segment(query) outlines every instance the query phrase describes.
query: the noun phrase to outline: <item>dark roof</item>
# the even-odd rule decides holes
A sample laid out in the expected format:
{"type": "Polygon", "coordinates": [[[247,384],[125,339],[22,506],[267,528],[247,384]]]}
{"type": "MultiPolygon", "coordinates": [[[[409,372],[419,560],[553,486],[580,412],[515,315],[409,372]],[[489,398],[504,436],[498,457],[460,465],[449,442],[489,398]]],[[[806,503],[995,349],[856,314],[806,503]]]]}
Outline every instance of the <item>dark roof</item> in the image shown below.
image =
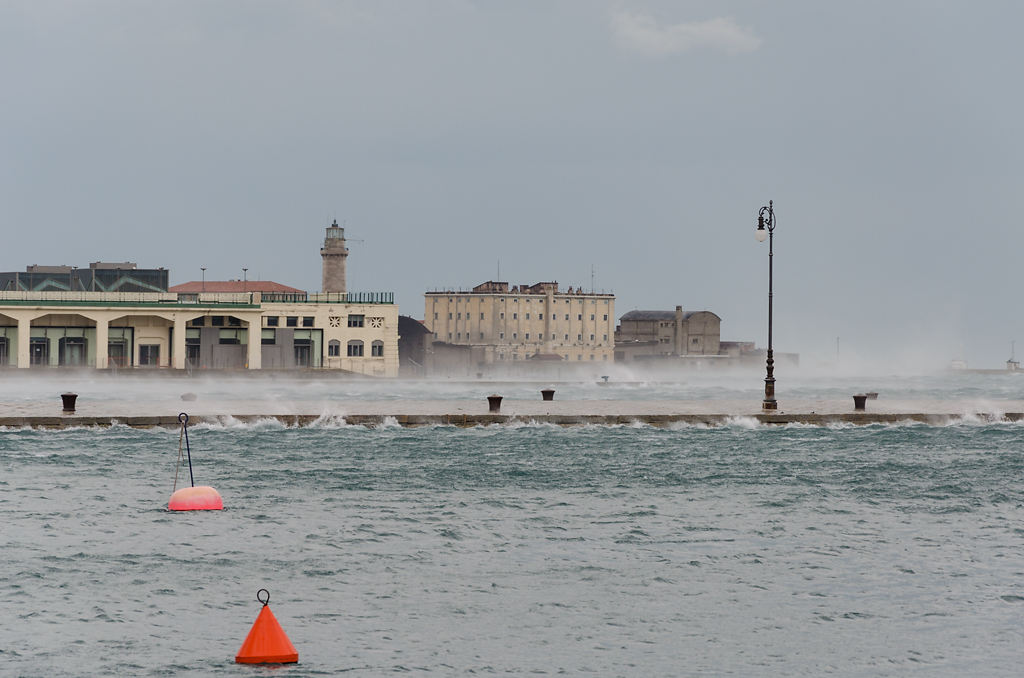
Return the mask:
{"type": "Polygon", "coordinates": [[[409,316],[399,315],[398,322],[398,330],[400,337],[411,336],[415,334],[423,335],[432,333],[430,329],[425,326],[423,322],[409,316]]]}
{"type": "Polygon", "coordinates": [[[675,311],[643,310],[633,310],[621,316],[620,320],[670,320],[675,318],[675,311]]]}
{"type": "MultiPolygon", "coordinates": [[[[645,310],[633,310],[620,317],[620,321],[666,321],[675,319],[675,311],[645,310]]],[[[683,319],[687,319],[697,313],[704,312],[713,313],[709,311],[689,311],[683,313],[683,319]]]]}

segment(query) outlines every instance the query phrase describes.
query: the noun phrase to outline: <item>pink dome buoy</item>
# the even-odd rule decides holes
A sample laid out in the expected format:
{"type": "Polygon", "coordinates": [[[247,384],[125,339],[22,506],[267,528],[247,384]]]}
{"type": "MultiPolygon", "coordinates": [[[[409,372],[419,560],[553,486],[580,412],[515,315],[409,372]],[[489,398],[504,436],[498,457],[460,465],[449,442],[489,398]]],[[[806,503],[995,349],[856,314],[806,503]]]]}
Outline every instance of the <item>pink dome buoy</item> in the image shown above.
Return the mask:
{"type": "Polygon", "coordinates": [[[201,510],[223,510],[223,502],[221,496],[212,486],[195,486],[179,489],[171,495],[168,506],[169,510],[176,511],[201,510]]]}
{"type": "MultiPolygon", "coordinates": [[[[182,413],[177,417],[182,426],[179,444],[178,467],[182,460],[182,447],[181,443],[183,438],[188,456],[190,479],[192,486],[173,491],[168,504],[168,509],[172,511],[211,510],[223,510],[223,500],[215,488],[208,486],[195,486],[192,471],[190,448],[187,431],[188,414],[182,413]]],[[[175,477],[175,489],[177,481],[177,471],[175,477]]]]}

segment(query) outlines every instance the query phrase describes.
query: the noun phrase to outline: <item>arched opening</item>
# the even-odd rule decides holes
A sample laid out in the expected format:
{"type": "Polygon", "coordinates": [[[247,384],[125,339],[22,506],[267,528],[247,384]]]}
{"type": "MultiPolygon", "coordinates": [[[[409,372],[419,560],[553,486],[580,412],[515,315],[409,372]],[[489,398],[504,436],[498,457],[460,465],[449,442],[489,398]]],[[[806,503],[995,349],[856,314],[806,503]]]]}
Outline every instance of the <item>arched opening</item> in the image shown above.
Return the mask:
{"type": "Polygon", "coordinates": [[[347,345],[347,357],[363,357],[364,353],[364,342],[361,340],[350,340],[347,345]]]}
{"type": "Polygon", "coordinates": [[[13,318],[6,315],[0,314],[0,367],[16,366],[17,360],[17,321],[13,318]]]}
{"type": "Polygon", "coordinates": [[[371,357],[383,357],[384,353],[384,342],[380,340],[374,340],[371,345],[371,357]]]}
{"type": "Polygon", "coordinates": [[[93,351],[89,350],[95,345],[96,331],[94,323],[89,319],[77,314],[51,313],[32,320],[29,335],[29,365],[35,367],[59,366],[76,367],[95,366],[93,351]]]}

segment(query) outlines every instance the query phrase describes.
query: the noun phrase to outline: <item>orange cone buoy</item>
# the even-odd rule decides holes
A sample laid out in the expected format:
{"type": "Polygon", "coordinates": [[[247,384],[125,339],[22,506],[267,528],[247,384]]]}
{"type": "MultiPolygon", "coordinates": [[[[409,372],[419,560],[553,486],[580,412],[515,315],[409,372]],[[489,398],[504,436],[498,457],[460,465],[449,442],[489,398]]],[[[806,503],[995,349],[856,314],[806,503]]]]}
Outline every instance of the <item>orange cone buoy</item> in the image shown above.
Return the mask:
{"type": "Polygon", "coordinates": [[[290,641],[268,606],[270,595],[266,589],[260,589],[257,594],[257,600],[264,605],[261,610],[235,658],[236,663],[298,663],[298,655],[297,651],[290,641]],[[259,594],[265,594],[265,601],[259,594]]]}
{"type": "Polygon", "coordinates": [[[221,496],[214,488],[208,486],[184,487],[176,491],[171,495],[168,506],[169,510],[176,511],[199,510],[223,510],[223,502],[221,496]]]}

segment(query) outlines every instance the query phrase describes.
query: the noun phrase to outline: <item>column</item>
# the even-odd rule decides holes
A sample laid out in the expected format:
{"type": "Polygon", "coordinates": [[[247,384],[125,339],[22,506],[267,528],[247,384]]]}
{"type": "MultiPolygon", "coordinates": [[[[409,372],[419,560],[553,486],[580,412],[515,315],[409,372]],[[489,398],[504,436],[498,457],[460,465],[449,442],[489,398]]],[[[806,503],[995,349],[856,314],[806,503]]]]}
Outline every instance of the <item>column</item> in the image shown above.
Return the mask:
{"type": "Polygon", "coordinates": [[[96,369],[107,369],[109,365],[109,320],[105,318],[96,320],[96,328],[94,354],[94,364],[96,369]]]}
{"type": "Polygon", "coordinates": [[[18,318],[18,335],[17,358],[17,368],[30,368],[30,334],[31,320],[29,316],[18,318]]]}
{"type": "Polygon", "coordinates": [[[186,326],[187,322],[182,315],[176,314],[174,318],[173,335],[172,346],[171,350],[173,361],[172,368],[180,370],[184,370],[186,365],[186,326]]]}
{"type": "Polygon", "coordinates": [[[549,287],[546,291],[544,307],[545,311],[543,328],[544,336],[544,353],[550,354],[554,352],[553,346],[552,331],[555,324],[552,317],[554,309],[554,291],[549,287]]]}
{"type": "Polygon", "coordinates": [[[254,319],[247,321],[248,344],[247,359],[247,365],[248,369],[255,370],[261,369],[262,339],[262,327],[261,316],[257,315],[254,319]]]}

